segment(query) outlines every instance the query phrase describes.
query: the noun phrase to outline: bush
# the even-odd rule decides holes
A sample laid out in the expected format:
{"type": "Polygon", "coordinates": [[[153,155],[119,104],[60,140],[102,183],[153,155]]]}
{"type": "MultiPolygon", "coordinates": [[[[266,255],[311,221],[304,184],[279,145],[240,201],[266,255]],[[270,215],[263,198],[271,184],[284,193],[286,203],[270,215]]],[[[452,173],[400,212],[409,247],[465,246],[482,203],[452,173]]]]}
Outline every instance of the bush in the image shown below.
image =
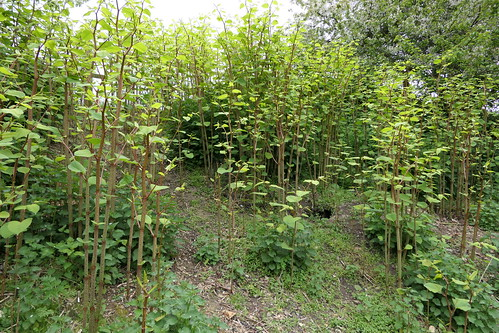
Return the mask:
{"type": "Polygon", "coordinates": [[[205,235],[197,238],[193,245],[197,248],[197,252],[194,255],[194,257],[197,261],[202,262],[206,265],[214,265],[218,263],[221,259],[219,252],[218,237],[211,235],[205,235]]]}
{"type": "MultiPolygon", "coordinates": [[[[204,303],[196,288],[185,282],[178,284],[176,282],[176,277],[174,273],[170,272],[162,274],[160,283],[154,282],[148,283],[143,287],[151,292],[147,304],[147,310],[145,324],[147,332],[181,332],[216,333],[220,329],[226,329],[226,325],[216,318],[212,318],[205,315],[200,310],[204,303]]],[[[135,333],[141,331],[143,315],[144,299],[144,292],[138,298],[130,302],[130,305],[136,307],[132,321],[123,318],[101,329],[101,332],[112,332],[135,333]]]]}
{"type": "Polygon", "coordinates": [[[479,332],[483,333],[494,332],[498,326],[499,310],[499,303],[494,296],[493,289],[488,283],[481,281],[479,272],[475,266],[451,254],[447,251],[444,241],[439,246],[430,252],[414,255],[407,270],[406,284],[407,288],[404,292],[406,302],[412,303],[418,314],[427,318],[430,324],[446,329],[461,332],[467,328],[467,332],[479,332]]]}
{"type": "MultiPolygon", "coordinates": [[[[437,240],[431,224],[431,216],[426,213],[421,213],[414,218],[407,214],[403,214],[400,218],[402,229],[402,240],[404,245],[407,244],[412,248],[415,233],[416,239],[417,250],[425,251],[435,247],[437,240]]],[[[385,220],[384,211],[381,205],[375,204],[371,204],[368,206],[365,205],[357,206],[365,210],[365,232],[371,243],[382,248],[385,243],[385,220]]],[[[396,250],[396,240],[395,227],[392,228],[389,247],[392,251],[396,250]]]]}
{"type": "MultiPolygon", "coordinates": [[[[499,201],[492,199],[486,199],[482,204],[482,208],[481,208],[479,225],[481,229],[495,232],[499,232],[499,219],[497,218],[499,215],[499,201]]],[[[477,206],[473,206],[471,210],[473,221],[476,214],[477,206]]]]}
{"type": "Polygon", "coordinates": [[[278,223],[276,217],[274,223],[267,223],[264,229],[256,235],[255,246],[253,250],[261,260],[266,269],[272,273],[277,273],[283,271],[290,270],[292,266],[300,268],[306,268],[310,266],[314,257],[316,252],[312,245],[312,236],[306,225],[298,218],[287,215],[282,219],[282,223],[278,223]]]}
{"type": "Polygon", "coordinates": [[[9,286],[15,291],[13,296],[9,300],[2,304],[2,310],[0,310],[0,331],[5,332],[18,321],[18,332],[72,332],[69,328],[73,320],[68,315],[65,306],[67,304],[66,300],[71,297],[70,286],[67,282],[55,276],[55,272],[52,270],[41,276],[34,266],[31,276],[24,276],[22,280],[17,281],[15,286],[9,286]]]}

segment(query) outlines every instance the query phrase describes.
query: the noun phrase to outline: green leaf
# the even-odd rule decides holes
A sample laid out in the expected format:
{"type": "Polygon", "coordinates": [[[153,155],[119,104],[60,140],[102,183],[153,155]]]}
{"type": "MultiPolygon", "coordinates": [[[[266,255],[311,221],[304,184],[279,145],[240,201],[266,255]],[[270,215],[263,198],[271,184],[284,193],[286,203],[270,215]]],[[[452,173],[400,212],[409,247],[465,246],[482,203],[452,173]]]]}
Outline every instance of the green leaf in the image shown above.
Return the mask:
{"type": "Polygon", "coordinates": [[[425,198],[429,201],[427,202],[434,203],[440,203],[441,201],[441,200],[434,198],[430,196],[426,195],[425,198]]]}
{"type": "Polygon", "coordinates": [[[297,230],[303,230],[304,228],[303,224],[298,221],[302,218],[298,217],[294,217],[290,215],[286,215],[285,217],[284,215],[283,221],[287,226],[293,229],[296,227],[297,230]]]}
{"type": "Polygon", "coordinates": [[[13,73],[8,69],[4,67],[0,67],[0,73],[6,75],[11,76],[15,76],[17,75],[13,73]]]}
{"type": "Polygon", "coordinates": [[[428,282],[424,284],[425,288],[426,288],[433,293],[441,293],[443,286],[439,284],[428,282]]]}
{"type": "Polygon", "coordinates": [[[8,218],[10,216],[9,212],[5,211],[1,211],[0,214],[0,218],[3,219],[8,218]]]}
{"type": "Polygon", "coordinates": [[[120,187],[129,185],[130,184],[133,182],[133,176],[129,174],[125,174],[127,175],[124,175],[118,184],[120,187]]]}
{"type": "Polygon", "coordinates": [[[4,224],[0,228],[0,235],[4,238],[8,238],[12,236],[17,235],[27,230],[30,225],[32,221],[32,218],[27,218],[21,222],[17,221],[11,221],[4,224]]]}
{"type": "Polygon", "coordinates": [[[319,185],[319,181],[315,180],[304,180],[305,183],[310,183],[315,186],[319,185]]]}
{"type": "Polygon", "coordinates": [[[83,157],[92,157],[93,155],[93,154],[89,149],[85,149],[83,150],[79,150],[74,152],[75,157],[76,156],[83,157]]]}
{"type": "Polygon", "coordinates": [[[223,100],[228,98],[228,94],[224,94],[217,96],[217,99],[223,100]]]}
{"type": "Polygon", "coordinates": [[[468,299],[467,301],[467,299],[456,298],[452,300],[456,309],[459,309],[463,311],[467,311],[471,310],[471,306],[468,299]]]}
{"type": "Polygon", "coordinates": [[[288,202],[295,203],[299,202],[303,199],[301,197],[292,195],[288,195],[287,197],[286,195],[286,199],[288,202]]]}
{"type": "Polygon", "coordinates": [[[56,46],[56,42],[53,40],[47,40],[45,44],[45,46],[49,49],[54,50],[54,49],[56,46]]]}
{"type": "Polygon", "coordinates": [[[84,42],[91,40],[93,37],[93,31],[89,29],[87,29],[80,31],[78,34],[79,39],[80,39],[84,42]]]}
{"type": "Polygon", "coordinates": [[[277,232],[280,233],[284,232],[286,229],[286,225],[282,224],[280,224],[276,229],[277,232]]]}
{"type": "Polygon", "coordinates": [[[90,137],[91,138],[87,138],[87,142],[92,145],[99,145],[101,143],[101,139],[100,138],[96,138],[90,137]]]}
{"type": "Polygon", "coordinates": [[[453,319],[455,320],[456,324],[460,326],[464,326],[465,321],[465,317],[463,316],[454,316],[453,319]]]}
{"type": "Polygon", "coordinates": [[[0,109],[1,114],[2,113],[9,114],[16,118],[19,118],[24,113],[24,109],[22,108],[14,108],[10,109],[0,109]]]}
{"type": "Polygon", "coordinates": [[[68,168],[72,171],[76,173],[84,173],[86,172],[86,168],[79,162],[75,160],[76,161],[72,161],[68,166],[68,168]]]}
{"type": "Polygon", "coordinates": [[[188,152],[184,150],[183,152],[186,157],[190,159],[192,159],[194,156],[194,154],[190,152],[188,152]]]}
{"type": "Polygon", "coordinates": [[[421,264],[426,267],[431,267],[433,264],[431,260],[427,259],[422,259],[424,260],[420,260],[421,264]]]}
{"type": "Polygon", "coordinates": [[[269,202],[270,206],[276,207],[280,207],[282,208],[281,211],[288,210],[292,210],[293,208],[293,207],[288,205],[275,202],[269,202]]]}
{"type": "Polygon", "coordinates": [[[133,48],[142,53],[146,52],[148,49],[148,47],[142,42],[140,42],[138,43],[134,45],[133,44],[133,48]]]}
{"type": "Polygon", "coordinates": [[[303,197],[309,194],[311,192],[309,191],[305,191],[297,190],[296,193],[297,196],[302,197],[303,197]]]}
{"type": "Polygon", "coordinates": [[[231,189],[244,188],[246,184],[244,181],[235,181],[237,182],[233,182],[229,184],[229,185],[231,189]]]}
{"type": "Polygon", "coordinates": [[[16,90],[10,90],[10,89],[5,92],[5,95],[7,95],[20,98],[24,98],[26,96],[24,92],[16,90]]]}
{"type": "Polygon", "coordinates": [[[453,283],[454,283],[458,285],[463,286],[467,285],[469,284],[465,281],[462,281],[452,278],[453,283]]]}
{"type": "Polygon", "coordinates": [[[151,190],[153,193],[159,191],[164,190],[169,188],[169,186],[164,186],[151,184],[152,189],[151,190]]]}
{"type": "Polygon", "coordinates": [[[26,174],[27,173],[30,171],[30,168],[24,167],[20,167],[16,170],[20,173],[26,174]]]}
{"type": "Polygon", "coordinates": [[[40,210],[40,206],[37,204],[31,204],[29,205],[24,205],[18,206],[13,210],[17,210],[16,211],[25,209],[35,214],[40,210]]]}
{"type": "Polygon", "coordinates": [[[288,250],[293,251],[293,248],[286,243],[284,242],[282,242],[278,245],[282,248],[288,250]]]}
{"type": "Polygon", "coordinates": [[[231,167],[227,169],[223,168],[224,167],[220,167],[217,169],[217,173],[222,174],[223,174],[227,173],[232,172],[233,168],[231,167]]]}
{"type": "Polygon", "coordinates": [[[393,161],[390,157],[384,156],[379,156],[376,160],[376,161],[391,162],[393,161]]]}
{"type": "Polygon", "coordinates": [[[425,202],[418,202],[417,205],[419,207],[423,209],[424,209],[428,208],[428,204],[425,202]]]}
{"type": "Polygon", "coordinates": [[[42,130],[49,131],[58,136],[60,136],[60,132],[56,127],[50,126],[45,125],[41,123],[37,123],[39,124],[36,124],[36,128],[42,130]]]}
{"type": "MultiPolygon", "coordinates": [[[[98,179],[94,176],[90,176],[88,179],[88,184],[91,185],[96,185],[96,180],[98,179]]],[[[107,184],[104,178],[101,177],[100,180],[101,178],[101,185],[105,185],[107,184]]]]}
{"type": "Polygon", "coordinates": [[[0,159],[10,159],[19,157],[21,155],[15,154],[13,154],[10,150],[6,149],[2,149],[1,151],[0,149],[0,159]]]}
{"type": "Polygon", "coordinates": [[[158,126],[156,125],[154,126],[139,126],[139,130],[138,130],[137,134],[142,135],[146,135],[156,131],[158,126]]]}
{"type": "Polygon", "coordinates": [[[134,10],[128,7],[124,7],[126,8],[122,8],[122,10],[121,10],[125,17],[129,18],[133,17],[135,12],[134,11],[134,10]]]}
{"type": "Polygon", "coordinates": [[[388,213],[390,214],[386,214],[386,219],[393,222],[396,221],[397,216],[396,213],[388,213]]]}
{"type": "Polygon", "coordinates": [[[476,271],[474,271],[468,276],[468,280],[471,281],[472,281],[477,277],[478,271],[474,270],[476,271]]]}
{"type": "MultiPolygon", "coordinates": [[[[145,223],[147,224],[151,224],[152,222],[152,218],[148,215],[146,215],[145,218],[145,223]]],[[[139,221],[143,220],[142,219],[142,215],[137,215],[136,218],[139,221]]]]}

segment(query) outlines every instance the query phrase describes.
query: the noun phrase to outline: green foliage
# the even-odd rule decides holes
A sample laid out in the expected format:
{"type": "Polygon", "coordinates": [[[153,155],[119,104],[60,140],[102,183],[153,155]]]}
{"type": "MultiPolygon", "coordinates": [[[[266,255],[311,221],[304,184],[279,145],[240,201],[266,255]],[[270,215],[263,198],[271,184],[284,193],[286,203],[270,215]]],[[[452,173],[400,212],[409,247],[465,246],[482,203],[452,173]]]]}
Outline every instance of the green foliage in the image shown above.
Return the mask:
{"type": "MultiPolygon", "coordinates": [[[[24,235],[26,245],[20,249],[20,260],[17,268],[20,273],[28,272],[34,267],[46,268],[52,267],[61,274],[60,278],[64,278],[76,282],[83,278],[83,273],[81,269],[84,259],[83,247],[86,242],[81,238],[63,237],[55,237],[53,242],[44,239],[58,230],[55,228],[66,230],[65,224],[61,222],[67,214],[65,208],[57,207],[54,203],[59,196],[52,197],[55,191],[45,191],[36,195],[45,195],[46,204],[41,206],[41,216],[50,219],[54,223],[47,224],[45,228],[32,230],[24,235]]],[[[109,235],[106,246],[107,250],[106,260],[108,264],[105,273],[105,283],[115,283],[123,277],[123,269],[126,265],[127,259],[128,226],[130,219],[130,210],[129,203],[125,201],[118,201],[114,214],[114,222],[109,229],[109,235]]],[[[174,257],[176,252],[175,247],[176,234],[181,226],[182,219],[175,217],[175,208],[168,197],[164,197],[162,202],[170,207],[168,214],[171,218],[167,224],[162,225],[160,239],[160,249],[163,259],[170,259],[174,257]]],[[[151,234],[146,237],[147,243],[145,247],[146,258],[150,258],[152,254],[151,234]]],[[[132,239],[134,243],[131,250],[135,253],[134,258],[136,261],[136,251],[138,235],[137,230],[132,239]]],[[[124,197],[127,193],[119,192],[120,196],[124,197]]],[[[88,244],[92,243],[94,237],[90,237],[88,244]]],[[[88,252],[93,253],[92,246],[88,252]]],[[[35,186],[34,190],[39,189],[35,186]]]]}
{"type": "Polygon", "coordinates": [[[370,63],[390,63],[409,60],[436,69],[433,60],[445,54],[446,61],[453,62],[449,67],[455,72],[476,75],[490,73],[490,67],[498,61],[493,51],[496,40],[496,33],[488,27],[498,25],[497,12],[497,2],[489,0],[437,0],[429,2],[398,1],[388,0],[363,0],[352,3],[348,1],[302,0],[295,0],[304,10],[300,16],[306,20],[311,35],[321,40],[343,39],[349,42],[357,42],[359,54],[370,63]]]}
{"type": "Polygon", "coordinates": [[[402,303],[412,304],[412,316],[424,316],[432,325],[446,329],[461,332],[465,329],[469,332],[495,332],[498,325],[499,315],[499,304],[494,295],[494,289],[487,283],[481,280],[480,273],[474,265],[459,258],[449,253],[443,241],[440,246],[431,251],[414,256],[405,281],[407,289],[403,290],[402,303]]]}
{"type": "MultiPolygon", "coordinates": [[[[228,328],[221,321],[215,318],[211,318],[202,313],[200,309],[204,304],[202,298],[198,296],[198,290],[194,287],[185,282],[177,283],[175,275],[170,272],[163,272],[161,277],[160,282],[152,282],[146,286],[152,290],[147,303],[147,314],[145,323],[146,332],[178,332],[207,333],[211,332],[216,333],[220,329],[228,328]]],[[[117,318],[117,320],[106,327],[101,328],[100,332],[116,332],[133,333],[141,331],[141,327],[143,312],[144,296],[142,293],[137,299],[132,301],[130,305],[136,307],[133,318],[117,318]]]]}
{"type": "Polygon", "coordinates": [[[327,290],[325,286],[329,278],[327,270],[316,263],[310,266],[305,270],[299,270],[292,276],[289,274],[282,274],[279,279],[282,286],[285,290],[305,292],[309,297],[313,298],[320,299],[326,296],[328,292],[333,292],[333,290],[327,290]]]}
{"type": "MultiPolygon", "coordinates": [[[[256,233],[254,254],[272,274],[290,270],[293,281],[293,267],[309,267],[315,253],[309,227],[299,218],[284,213],[300,214],[309,194],[319,208],[333,210],[350,195],[335,184],[369,195],[367,213],[368,231],[377,243],[386,245],[385,265],[389,268],[391,250],[397,249],[397,273],[402,273],[403,257],[411,251],[431,249],[434,245],[429,226],[432,212],[462,216],[476,196],[478,183],[495,189],[496,178],[487,176],[497,171],[497,78],[484,76],[496,62],[492,48],[497,8],[494,1],[437,1],[421,3],[365,0],[354,2],[299,1],[327,5],[336,15],[335,28],[347,33],[340,37],[357,42],[349,45],[333,40],[323,44],[310,44],[302,27],[281,27],[270,12],[261,12],[249,2],[240,18],[224,21],[224,31],[217,31],[201,21],[165,27],[151,19],[151,10],[140,1],[100,1],[76,27],[69,19],[69,8],[79,1],[20,1],[4,1],[0,12],[0,250],[16,274],[31,280],[30,273],[51,269],[77,285],[83,280],[87,321],[97,326],[104,298],[102,284],[118,282],[126,265],[128,276],[156,266],[159,259],[174,257],[178,222],[174,200],[168,193],[168,172],[177,165],[182,176],[188,167],[204,165],[204,173],[192,173],[189,182],[211,195],[204,179],[213,178],[215,203],[230,215],[230,226],[217,225],[218,234],[230,234],[228,250],[231,278],[239,278],[245,273],[237,262],[236,242],[246,225],[239,225],[234,213],[251,203],[255,212],[268,204],[285,217],[275,219],[256,233]],[[388,59],[389,66],[363,67],[359,54],[373,64],[388,59]]],[[[212,264],[219,260],[219,247],[199,239],[197,259],[212,264]]],[[[486,199],[482,214],[485,228],[496,213],[496,205],[486,199]]],[[[359,278],[360,265],[352,261],[342,266],[344,277],[359,278]]],[[[98,327],[87,327],[93,333],[98,327]]]]}
{"type": "MultiPolygon", "coordinates": [[[[495,232],[499,232],[499,219],[497,218],[499,215],[499,198],[494,197],[483,200],[482,207],[481,206],[479,225],[481,229],[495,232]]],[[[476,210],[477,208],[475,204],[471,210],[472,217],[476,216],[476,210]]],[[[474,218],[472,223],[474,223],[474,218]]]]}
{"type": "Polygon", "coordinates": [[[389,303],[385,301],[381,295],[373,294],[361,294],[359,293],[354,296],[360,303],[353,309],[345,323],[341,323],[347,328],[347,332],[364,332],[368,333],[383,332],[395,332],[395,320],[393,316],[393,312],[389,303]]]}
{"type": "Polygon", "coordinates": [[[194,254],[194,258],[198,261],[203,263],[206,265],[215,265],[221,260],[220,253],[218,238],[213,235],[203,235],[198,237],[194,243],[194,245],[197,249],[196,253],[194,254]]]}
{"type": "MultiPolygon", "coordinates": [[[[408,246],[404,249],[409,253],[413,252],[414,237],[416,237],[416,245],[418,251],[426,251],[434,248],[437,243],[437,239],[435,233],[431,224],[432,220],[430,215],[426,213],[422,213],[416,217],[412,217],[406,214],[401,217],[401,222],[403,227],[402,236],[404,247],[408,246]]],[[[358,209],[362,209],[365,213],[364,217],[365,221],[365,231],[367,236],[371,243],[382,248],[385,244],[386,234],[386,221],[383,216],[383,210],[381,205],[371,204],[366,206],[364,205],[358,206],[358,209]]],[[[396,250],[396,241],[395,230],[390,230],[390,240],[389,249],[393,251],[396,250]]]]}
{"type": "Polygon", "coordinates": [[[58,271],[53,269],[42,273],[36,266],[26,267],[31,270],[30,274],[22,274],[23,278],[15,283],[9,283],[8,287],[15,294],[3,303],[0,318],[0,329],[6,331],[10,327],[14,327],[18,319],[19,321],[18,331],[22,332],[71,332],[70,327],[74,319],[70,315],[75,316],[77,315],[70,306],[76,306],[76,304],[67,306],[69,298],[75,299],[75,296],[68,282],[60,276],[58,271]]]}
{"type": "Polygon", "coordinates": [[[308,227],[304,222],[294,221],[290,222],[285,218],[281,221],[274,217],[274,223],[267,223],[255,236],[255,245],[252,251],[259,256],[265,269],[274,274],[284,271],[290,270],[292,266],[304,269],[310,266],[316,254],[314,247],[314,242],[311,232],[308,227]],[[295,222],[301,226],[294,232],[295,222]]]}
{"type": "Polygon", "coordinates": [[[246,274],[245,268],[243,262],[240,260],[233,260],[232,262],[227,265],[228,272],[228,276],[230,279],[237,280],[242,280],[245,278],[246,274]]]}
{"type": "Polygon", "coordinates": [[[352,201],[354,198],[353,192],[346,190],[342,187],[337,184],[330,182],[318,186],[317,193],[317,199],[315,203],[314,211],[312,213],[320,216],[329,218],[335,213],[336,213],[340,205],[343,203],[352,201]]]}

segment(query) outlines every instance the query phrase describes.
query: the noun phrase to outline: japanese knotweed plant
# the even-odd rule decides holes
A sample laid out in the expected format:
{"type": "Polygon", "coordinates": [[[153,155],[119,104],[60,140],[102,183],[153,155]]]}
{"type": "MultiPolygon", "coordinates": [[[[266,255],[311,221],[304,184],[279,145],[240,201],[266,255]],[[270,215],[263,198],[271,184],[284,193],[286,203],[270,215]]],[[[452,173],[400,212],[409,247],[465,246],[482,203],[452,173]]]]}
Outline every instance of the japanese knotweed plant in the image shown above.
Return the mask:
{"type": "MultiPolygon", "coordinates": [[[[402,276],[404,251],[408,250],[417,249],[419,224],[428,222],[420,218],[428,206],[427,202],[439,202],[442,197],[434,197],[431,178],[440,171],[429,167],[433,153],[422,151],[422,126],[419,116],[421,112],[416,96],[405,83],[409,78],[400,76],[396,71],[390,71],[387,77],[383,79],[377,92],[378,96],[379,110],[378,118],[387,123],[377,123],[376,134],[373,139],[378,149],[378,155],[375,160],[372,177],[375,187],[369,194],[369,199],[380,212],[384,221],[384,234],[375,235],[384,242],[385,258],[385,265],[389,268],[392,239],[394,234],[396,248],[398,285],[402,286],[402,276]],[[410,228],[411,239],[404,238],[410,228]]],[[[367,227],[376,230],[376,226],[367,227]]],[[[397,70],[405,70],[404,66],[397,70]]]]}
{"type": "MultiPolygon", "coordinates": [[[[499,304],[492,294],[492,288],[487,282],[483,281],[484,274],[477,267],[450,253],[444,240],[434,250],[416,255],[412,258],[405,283],[408,288],[401,291],[406,302],[413,304],[421,316],[425,316],[427,321],[433,325],[449,331],[480,332],[493,332],[497,329],[499,304]]],[[[492,256],[488,260],[498,260],[492,256]]],[[[487,247],[493,247],[487,243],[487,247]]]]}

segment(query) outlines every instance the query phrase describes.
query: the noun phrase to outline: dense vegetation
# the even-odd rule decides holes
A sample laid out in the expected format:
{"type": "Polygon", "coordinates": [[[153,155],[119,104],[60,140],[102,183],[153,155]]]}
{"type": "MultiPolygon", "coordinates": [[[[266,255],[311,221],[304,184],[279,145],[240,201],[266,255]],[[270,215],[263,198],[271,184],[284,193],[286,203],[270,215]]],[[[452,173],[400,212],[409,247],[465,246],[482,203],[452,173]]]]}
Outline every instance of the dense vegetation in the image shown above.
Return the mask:
{"type": "MultiPolygon", "coordinates": [[[[270,6],[243,6],[241,18],[232,20],[219,16],[224,28],[218,32],[203,21],[166,27],[151,19],[147,1],[100,1],[77,26],[67,18],[73,1],[4,1],[0,13],[0,173],[0,250],[3,257],[0,328],[13,331],[53,332],[83,329],[93,332],[139,331],[198,332],[216,331],[224,324],[199,312],[202,301],[190,286],[176,283],[169,269],[180,245],[175,240],[183,222],[176,203],[186,186],[173,180],[201,171],[209,185],[209,199],[224,218],[206,228],[212,232],[197,239],[195,258],[206,265],[222,262],[232,282],[244,279],[247,271],[303,282],[303,272],[315,272],[322,259],[316,255],[324,237],[317,230],[339,234],[312,215],[329,211],[335,214],[344,200],[352,200],[375,250],[383,253],[385,281],[375,281],[393,295],[397,318],[385,331],[419,331],[428,326],[464,332],[493,332],[498,316],[495,272],[497,265],[493,240],[478,239],[479,228],[497,231],[499,142],[497,100],[499,81],[493,55],[453,57],[456,46],[438,43],[414,53],[395,52],[399,57],[365,59],[372,44],[356,44],[357,37],[311,42],[312,32],[299,24],[284,28],[273,17],[270,6]],[[103,320],[108,287],[119,284],[125,287],[122,293],[136,311],[134,319],[103,320]],[[433,228],[433,221],[445,216],[462,224],[458,255],[452,254],[433,228]],[[61,311],[60,297],[80,299],[71,311],[61,311]]],[[[497,32],[486,0],[481,8],[489,14],[473,31],[490,50],[497,50],[497,32]]],[[[354,277],[360,266],[347,265],[344,270],[354,277]]],[[[393,50],[382,37],[375,47],[393,50]]],[[[350,325],[351,331],[368,331],[359,323],[350,325]]],[[[432,25],[414,40],[422,42],[432,25]]],[[[406,30],[414,22],[396,26],[406,30]]],[[[321,295],[309,287],[310,297],[321,295]]]]}

